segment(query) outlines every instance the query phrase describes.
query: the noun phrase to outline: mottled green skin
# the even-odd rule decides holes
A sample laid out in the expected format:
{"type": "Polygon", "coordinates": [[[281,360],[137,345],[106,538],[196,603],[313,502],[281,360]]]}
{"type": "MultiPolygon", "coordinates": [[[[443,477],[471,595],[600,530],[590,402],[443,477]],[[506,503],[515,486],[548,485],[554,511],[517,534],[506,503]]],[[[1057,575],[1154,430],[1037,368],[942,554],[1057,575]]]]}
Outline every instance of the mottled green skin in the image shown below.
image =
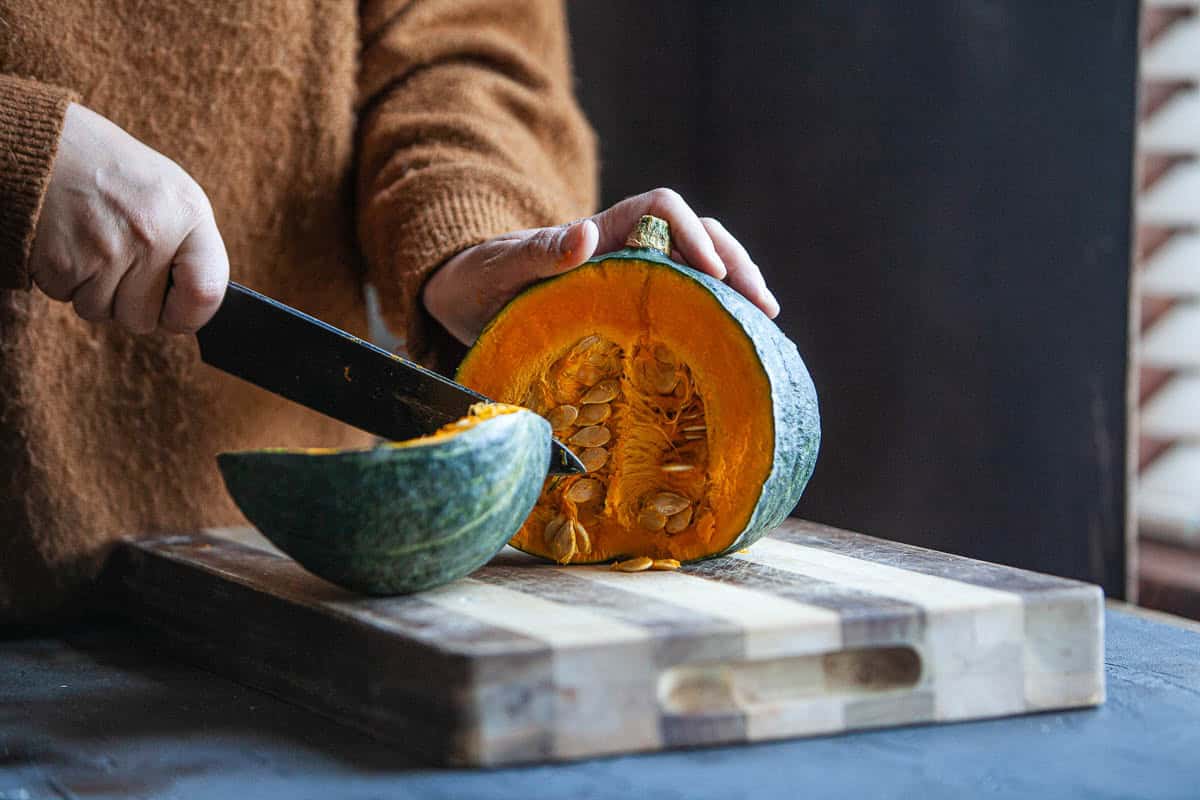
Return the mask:
{"type": "MultiPolygon", "coordinates": [[[[815,467],[820,443],[820,422],[817,395],[810,375],[796,347],[770,318],[735,290],[707,275],[675,262],[656,250],[645,248],[629,248],[593,258],[577,269],[533,287],[526,292],[534,292],[556,280],[569,280],[571,275],[594,264],[610,265],[613,261],[626,260],[648,263],[683,274],[707,290],[737,323],[753,343],[763,370],[770,383],[773,403],[774,435],[774,457],[772,470],[763,485],[754,511],[746,525],[728,548],[710,557],[715,557],[747,547],[783,522],[798,503],[815,467]]],[[[488,331],[486,327],[479,339],[486,338],[488,331]]],[[[503,309],[493,322],[504,314],[503,309]]]]}
{"type": "Polygon", "coordinates": [[[436,587],[465,576],[487,562],[515,534],[535,504],[549,465],[551,433],[548,423],[537,414],[524,410],[487,419],[445,441],[408,448],[379,447],[375,449],[316,454],[277,449],[220,454],[217,459],[229,492],[244,514],[269,540],[311,572],[343,587],[374,595],[406,594],[436,587]]]}

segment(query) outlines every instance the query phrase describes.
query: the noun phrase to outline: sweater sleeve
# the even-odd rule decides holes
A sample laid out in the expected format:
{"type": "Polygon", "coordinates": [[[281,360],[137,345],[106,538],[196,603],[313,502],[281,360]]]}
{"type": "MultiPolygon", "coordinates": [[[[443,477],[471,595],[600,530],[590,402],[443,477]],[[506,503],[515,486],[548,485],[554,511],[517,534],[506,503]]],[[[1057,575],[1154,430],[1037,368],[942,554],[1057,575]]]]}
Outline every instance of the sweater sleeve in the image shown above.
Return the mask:
{"type": "Polygon", "coordinates": [[[51,85],[7,75],[0,75],[0,289],[28,289],[31,284],[28,261],[36,230],[38,217],[53,165],[67,107],[74,98],[71,92],[51,85]]]}
{"type": "Polygon", "coordinates": [[[446,373],[462,355],[462,347],[426,313],[419,296],[426,280],[439,265],[463,249],[510,231],[562,223],[589,214],[596,201],[595,139],[572,95],[565,17],[562,4],[553,0],[370,0],[363,4],[359,113],[358,228],[370,280],[378,289],[385,320],[405,337],[409,356],[446,373]]]}

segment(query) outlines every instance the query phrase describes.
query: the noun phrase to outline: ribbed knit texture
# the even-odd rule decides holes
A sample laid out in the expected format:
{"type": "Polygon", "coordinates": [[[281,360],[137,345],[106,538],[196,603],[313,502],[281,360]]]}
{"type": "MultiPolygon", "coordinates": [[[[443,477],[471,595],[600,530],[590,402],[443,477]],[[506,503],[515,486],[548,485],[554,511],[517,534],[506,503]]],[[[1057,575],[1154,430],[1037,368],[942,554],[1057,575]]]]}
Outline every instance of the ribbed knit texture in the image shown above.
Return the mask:
{"type": "MultiPolygon", "coordinates": [[[[595,192],[594,142],[571,94],[563,9],[553,0],[111,0],[103,4],[6,0],[0,30],[0,73],[32,77],[33,85],[4,77],[0,108],[1,147],[18,167],[1,175],[4,282],[27,286],[26,254],[61,118],[62,85],[77,91],[81,101],[183,166],[208,193],[228,250],[233,278],[359,335],[366,335],[363,277],[377,286],[388,320],[423,361],[448,371],[461,349],[420,307],[419,290],[434,269],[463,248],[511,230],[559,223],[591,213],[595,192]]],[[[85,608],[91,583],[113,539],[244,523],[225,491],[213,458],[219,451],[271,446],[362,446],[370,437],[199,364],[194,337],[129,336],[115,326],[86,323],[37,290],[0,293],[0,621],[50,617],[85,608]]]]}
{"type": "Polygon", "coordinates": [[[29,287],[28,257],[34,238],[36,223],[50,175],[66,109],[72,99],[72,93],[58,87],[0,74],[0,289],[23,289],[29,287]]]}

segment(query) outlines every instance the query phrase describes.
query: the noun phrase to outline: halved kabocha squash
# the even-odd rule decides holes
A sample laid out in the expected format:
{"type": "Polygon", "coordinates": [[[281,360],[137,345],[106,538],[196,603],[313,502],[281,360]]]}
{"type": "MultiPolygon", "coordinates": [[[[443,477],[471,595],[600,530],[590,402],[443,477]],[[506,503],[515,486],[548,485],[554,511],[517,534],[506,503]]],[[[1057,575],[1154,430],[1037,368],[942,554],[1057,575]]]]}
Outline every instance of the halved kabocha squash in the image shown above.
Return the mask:
{"type": "Polygon", "coordinates": [[[622,251],[597,257],[578,268],[530,288],[509,303],[483,331],[458,370],[457,380],[492,398],[525,406],[545,416],[557,437],[568,443],[589,470],[585,476],[550,476],[534,509],[511,543],[519,549],[563,563],[591,563],[632,556],[692,561],[746,547],[783,521],[797,503],[814,469],[820,438],[817,398],[811,378],[794,344],[759,309],[723,283],[669,259],[669,234],[665,221],[644,216],[622,251]]]}
{"type": "Polygon", "coordinates": [[[528,410],[501,404],[478,404],[465,417],[428,436],[359,450],[271,449],[220,454],[217,460],[228,490],[247,518],[274,544],[312,572],[340,586],[371,594],[403,594],[435,587],[465,576],[487,562],[516,532],[533,507],[549,465],[551,433],[546,421],[528,410]]]}

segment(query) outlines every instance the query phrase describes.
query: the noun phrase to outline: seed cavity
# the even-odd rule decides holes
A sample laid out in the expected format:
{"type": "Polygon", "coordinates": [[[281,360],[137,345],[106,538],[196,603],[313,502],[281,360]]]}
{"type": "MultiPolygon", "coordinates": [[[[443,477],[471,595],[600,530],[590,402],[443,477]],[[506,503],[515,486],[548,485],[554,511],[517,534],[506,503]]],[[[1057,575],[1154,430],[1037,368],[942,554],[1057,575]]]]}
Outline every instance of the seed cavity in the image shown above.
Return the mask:
{"type": "Polygon", "coordinates": [[[615,562],[610,569],[625,572],[638,572],[650,569],[654,565],[654,560],[648,557],[642,556],[636,558],[615,562]]]}
{"type": "MultiPolygon", "coordinates": [[[[669,343],[643,340],[621,343],[594,332],[562,350],[549,367],[516,392],[526,398],[525,405],[547,416],[556,437],[568,443],[583,464],[587,474],[547,481],[533,523],[520,534],[545,545],[541,552],[563,564],[602,558],[618,549],[610,540],[635,531],[663,546],[661,536],[705,536],[715,520],[708,502],[710,447],[706,407],[688,364],[673,353],[669,343]]],[[[676,559],[658,559],[639,569],[678,569],[676,559]]]]}

